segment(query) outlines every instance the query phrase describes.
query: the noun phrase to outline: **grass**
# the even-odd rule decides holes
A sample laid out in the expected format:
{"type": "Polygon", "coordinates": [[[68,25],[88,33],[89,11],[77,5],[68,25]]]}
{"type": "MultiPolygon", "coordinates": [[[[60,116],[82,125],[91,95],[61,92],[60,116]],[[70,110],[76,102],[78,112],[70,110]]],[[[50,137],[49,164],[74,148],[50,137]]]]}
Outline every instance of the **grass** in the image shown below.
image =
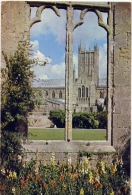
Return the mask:
{"type": "MultiPolygon", "coordinates": [[[[38,128],[34,129],[30,129],[29,127],[29,134],[28,139],[31,140],[64,140],[64,129],[36,129],[38,128]]],[[[90,129],[86,130],[80,129],[73,129],[73,134],[72,132],[73,140],[90,140],[88,141],[93,140],[106,140],[106,130],[104,129],[99,130],[97,129],[90,129]]]]}

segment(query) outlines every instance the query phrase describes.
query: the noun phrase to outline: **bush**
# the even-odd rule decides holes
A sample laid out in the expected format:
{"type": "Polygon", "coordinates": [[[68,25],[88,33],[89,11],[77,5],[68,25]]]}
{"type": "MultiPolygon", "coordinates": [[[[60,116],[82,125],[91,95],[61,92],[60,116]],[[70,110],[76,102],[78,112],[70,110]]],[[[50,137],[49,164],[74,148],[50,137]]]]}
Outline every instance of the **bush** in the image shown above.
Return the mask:
{"type": "Polygon", "coordinates": [[[83,128],[90,129],[94,129],[98,128],[98,121],[96,119],[96,115],[95,113],[91,113],[83,112],[85,113],[79,112],[75,113],[73,113],[73,117],[72,122],[73,128],[83,128]]]}
{"type": "Polygon", "coordinates": [[[103,112],[99,112],[97,115],[97,118],[99,122],[99,128],[102,129],[106,129],[107,127],[107,111],[101,111],[103,112]]]}
{"type": "Polygon", "coordinates": [[[50,111],[49,115],[49,119],[54,123],[54,126],[55,124],[57,128],[64,128],[65,126],[65,111],[63,110],[52,110],[54,111],[50,111]]]}
{"type": "MultiPolygon", "coordinates": [[[[99,129],[97,128],[106,129],[107,127],[107,113],[106,111],[102,111],[102,112],[84,112],[79,112],[73,113],[72,118],[72,127],[75,128],[93,129],[99,129]]],[[[55,125],[59,128],[64,128],[65,126],[65,111],[63,110],[52,110],[51,112],[50,110],[49,118],[54,124],[55,125]]]]}

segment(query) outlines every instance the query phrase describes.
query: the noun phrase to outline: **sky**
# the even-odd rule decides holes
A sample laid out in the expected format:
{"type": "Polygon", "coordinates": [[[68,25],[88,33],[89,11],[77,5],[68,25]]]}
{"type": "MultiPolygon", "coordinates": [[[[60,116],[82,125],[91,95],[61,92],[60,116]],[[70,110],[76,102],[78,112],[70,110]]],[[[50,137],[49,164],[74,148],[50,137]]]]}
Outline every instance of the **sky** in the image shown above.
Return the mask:
{"type": "MultiPolygon", "coordinates": [[[[33,55],[34,58],[38,58],[41,63],[46,59],[49,63],[44,66],[35,66],[33,69],[37,79],[65,79],[65,53],[66,23],[66,11],[61,9],[60,10],[60,17],[57,16],[53,10],[49,9],[44,9],[41,16],[42,21],[35,24],[31,27],[30,32],[30,40],[32,45],[33,55]]],[[[73,64],[75,64],[76,72],[76,78],[78,74],[78,46],[81,40],[81,45],[87,49],[93,49],[95,43],[97,43],[99,50],[99,78],[106,78],[107,72],[107,32],[102,28],[98,26],[98,22],[97,15],[92,12],[88,12],[84,18],[84,24],[76,28],[73,33],[73,64]]],[[[74,10],[74,22],[78,22],[80,15],[80,10],[74,10]]],[[[31,18],[35,17],[36,12],[37,8],[31,8],[31,18]]],[[[103,20],[107,24],[107,14],[102,12],[103,20]]]]}

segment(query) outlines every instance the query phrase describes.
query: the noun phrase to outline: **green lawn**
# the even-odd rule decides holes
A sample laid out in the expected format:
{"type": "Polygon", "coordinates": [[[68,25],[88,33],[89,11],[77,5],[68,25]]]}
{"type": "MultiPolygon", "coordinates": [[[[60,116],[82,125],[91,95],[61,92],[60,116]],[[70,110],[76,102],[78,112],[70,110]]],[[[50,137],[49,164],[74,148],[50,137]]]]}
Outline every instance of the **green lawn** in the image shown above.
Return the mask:
{"type": "MultiPolygon", "coordinates": [[[[64,129],[30,129],[29,127],[29,135],[28,139],[31,140],[64,140],[64,129]]],[[[98,130],[92,129],[88,130],[78,129],[73,129],[73,140],[106,140],[106,130],[98,130]]]]}

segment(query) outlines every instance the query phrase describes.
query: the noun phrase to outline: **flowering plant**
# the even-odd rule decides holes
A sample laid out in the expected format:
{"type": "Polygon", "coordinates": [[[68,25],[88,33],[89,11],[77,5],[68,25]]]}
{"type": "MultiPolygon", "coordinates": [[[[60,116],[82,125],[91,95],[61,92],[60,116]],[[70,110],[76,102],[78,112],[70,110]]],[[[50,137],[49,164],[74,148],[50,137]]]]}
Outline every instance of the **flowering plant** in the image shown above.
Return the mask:
{"type": "Polygon", "coordinates": [[[9,169],[8,174],[5,174],[4,166],[1,170],[2,180],[1,187],[0,191],[2,195],[14,194],[31,195],[29,194],[36,195],[34,194],[41,195],[70,195],[68,194],[77,195],[119,195],[117,194],[126,195],[130,195],[130,180],[125,170],[121,161],[114,161],[112,164],[108,165],[102,161],[98,161],[96,167],[89,166],[89,160],[85,159],[82,164],[76,163],[78,164],[72,164],[70,157],[67,163],[55,164],[55,153],[52,153],[51,160],[51,164],[46,164],[43,157],[42,161],[38,162],[36,157],[36,160],[32,160],[27,163],[23,166],[18,174],[10,170],[9,169]]]}

